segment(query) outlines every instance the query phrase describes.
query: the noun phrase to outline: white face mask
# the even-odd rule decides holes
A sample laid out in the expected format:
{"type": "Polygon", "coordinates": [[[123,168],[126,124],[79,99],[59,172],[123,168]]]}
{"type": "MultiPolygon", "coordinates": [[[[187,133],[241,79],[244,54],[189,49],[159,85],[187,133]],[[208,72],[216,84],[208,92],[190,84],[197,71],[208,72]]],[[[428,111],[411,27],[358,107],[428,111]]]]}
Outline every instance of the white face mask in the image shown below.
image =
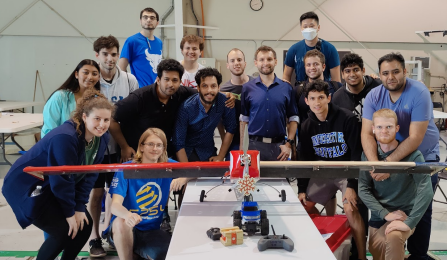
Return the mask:
{"type": "Polygon", "coordinates": [[[308,40],[309,41],[313,40],[317,35],[317,30],[313,28],[307,28],[301,31],[304,39],[308,40]]]}

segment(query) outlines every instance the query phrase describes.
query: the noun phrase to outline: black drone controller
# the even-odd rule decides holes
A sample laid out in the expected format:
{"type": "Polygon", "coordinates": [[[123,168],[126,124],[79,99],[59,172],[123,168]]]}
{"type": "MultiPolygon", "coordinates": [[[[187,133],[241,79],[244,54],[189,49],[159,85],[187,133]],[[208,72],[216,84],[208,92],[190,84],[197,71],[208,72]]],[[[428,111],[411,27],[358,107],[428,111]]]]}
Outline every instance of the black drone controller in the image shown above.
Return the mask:
{"type": "Polygon", "coordinates": [[[258,249],[259,251],[263,251],[270,248],[282,248],[290,252],[294,250],[294,244],[292,240],[288,237],[284,235],[276,235],[275,231],[274,230],[273,225],[271,225],[274,235],[269,235],[261,238],[258,242],[258,249]]]}
{"type": "Polygon", "coordinates": [[[220,240],[221,234],[220,232],[220,228],[212,228],[214,227],[210,228],[210,229],[206,231],[208,237],[213,240],[220,240]]]}

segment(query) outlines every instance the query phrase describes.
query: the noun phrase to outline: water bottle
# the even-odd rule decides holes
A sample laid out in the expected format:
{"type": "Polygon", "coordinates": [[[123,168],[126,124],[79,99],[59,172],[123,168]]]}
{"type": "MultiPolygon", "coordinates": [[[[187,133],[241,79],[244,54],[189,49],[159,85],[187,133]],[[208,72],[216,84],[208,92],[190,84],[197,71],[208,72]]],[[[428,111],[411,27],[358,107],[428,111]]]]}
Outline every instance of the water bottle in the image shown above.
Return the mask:
{"type": "Polygon", "coordinates": [[[31,197],[34,197],[40,195],[42,192],[42,186],[36,186],[36,189],[32,192],[31,197]]]}

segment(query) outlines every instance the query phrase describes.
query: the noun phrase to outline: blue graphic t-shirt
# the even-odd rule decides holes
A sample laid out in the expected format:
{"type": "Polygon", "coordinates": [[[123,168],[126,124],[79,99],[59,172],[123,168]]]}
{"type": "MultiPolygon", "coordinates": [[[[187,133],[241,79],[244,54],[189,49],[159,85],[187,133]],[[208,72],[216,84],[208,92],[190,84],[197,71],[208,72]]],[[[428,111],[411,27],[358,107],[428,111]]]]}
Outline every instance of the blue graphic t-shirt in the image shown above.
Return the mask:
{"type": "MultiPolygon", "coordinates": [[[[130,211],[139,214],[143,220],[135,227],[142,231],[159,229],[162,221],[162,217],[169,195],[170,186],[172,178],[137,179],[125,179],[122,172],[116,172],[112,181],[109,193],[113,196],[113,194],[118,194],[124,197],[123,206],[130,211]]],[[[112,222],[116,217],[117,216],[112,216],[112,222]]]]}
{"type": "Polygon", "coordinates": [[[140,32],[126,39],[122,49],[120,58],[126,58],[128,61],[131,69],[131,73],[136,77],[140,88],[146,86],[153,84],[155,82],[157,75],[156,69],[162,58],[162,49],[163,45],[161,40],[154,36],[154,40],[150,40],[144,36],[140,32]]]}

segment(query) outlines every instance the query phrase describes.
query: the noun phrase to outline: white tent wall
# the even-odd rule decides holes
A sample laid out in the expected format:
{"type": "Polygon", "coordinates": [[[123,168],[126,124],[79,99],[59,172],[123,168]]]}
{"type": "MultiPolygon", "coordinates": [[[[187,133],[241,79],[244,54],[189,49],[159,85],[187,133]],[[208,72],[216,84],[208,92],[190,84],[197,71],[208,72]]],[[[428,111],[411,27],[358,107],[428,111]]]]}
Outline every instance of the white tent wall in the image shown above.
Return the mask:
{"type": "MultiPolygon", "coordinates": [[[[302,38],[300,31],[299,16],[306,11],[315,11],[320,17],[321,30],[319,37],[332,42],[339,50],[356,52],[364,58],[367,73],[377,72],[377,58],[392,51],[400,51],[408,61],[415,56],[431,56],[430,73],[435,76],[447,77],[447,38],[441,34],[419,35],[414,31],[447,30],[447,1],[441,0],[398,0],[394,1],[378,0],[374,1],[340,0],[263,0],[265,6],[259,11],[252,11],[249,6],[250,0],[192,0],[199,25],[202,25],[202,3],[205,25],[220,28],[216,30],[206,29],[205,57],[213,57],[220,63],[224,81],[229,79],[229,73],[225,67],[227,51],[236,46],[245,52],[247,63],[247,72],[251,74],[257,71],[252,61],[255,49],[263,44],[271,46],[278,52],[278,65],[275,71],[278,76],[282,76],[283,51],[302,38]]],[[[161,16],[170,8],[172,0],[136,0],[128,1],[106,0],[80,0],[76,1],[60,0],[0,0],[0,99],[17,100],[32,100],[36,69],[40,72],[46,97],[66,79],[80,60],[87,58],[95,59],[91,44],[98,36],[111,34],[118,38],[122,46],[127,37],[136,33],[141,29],[138,16],[141,9],[152,6],[161,16]]],[[[165,28],[164,57],[175,57],[176,46],[173,28],[165,28]]],[[[183,0],[183,23],[188,24],[196,24],[196,20],[191,10],[191,0],[183,0]]],[[[433,77],[430,81],[430,87],[439,88],[446,79],[433,77]]],[[[175,20],[173,11],[166,20],[166,24],[173,24],[175,20]]],[[[197,29],[184,27],[184,33],[197,34],[197,29]]],[[[155,36],[161,37],[161,28],[155,30],[155,36]]],[[[36,100],[43,100],[38,90],[36,100]]],[[[439,94],[434,94],[434,99],[439,100],[439,94]]],[[[200,35],[204,32],[199,28],[200,35]]]]}

